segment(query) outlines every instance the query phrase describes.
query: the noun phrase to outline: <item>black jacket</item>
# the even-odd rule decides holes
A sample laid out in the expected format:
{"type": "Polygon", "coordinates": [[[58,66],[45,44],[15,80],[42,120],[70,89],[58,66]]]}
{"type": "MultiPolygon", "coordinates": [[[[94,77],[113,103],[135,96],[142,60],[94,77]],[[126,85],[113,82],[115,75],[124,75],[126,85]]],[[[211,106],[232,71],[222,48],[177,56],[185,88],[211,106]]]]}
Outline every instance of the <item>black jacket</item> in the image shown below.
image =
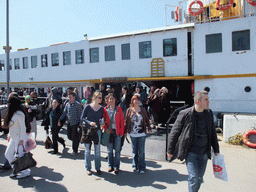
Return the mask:
{"type": "MultiPolygon", "coordinates": [[[[196,120],[195,117],[195,110],[194,106],[193,106],[180,112],[175,122],[170,134],[169,141],[168,153],[174,155],[172,159],[172,160],[176,158],[180,159],[181,161],[185,159],[190,149],[195,133],[196,120]]],[[[208,132],[208,139],[209,139],[207,151],[208,158],[211,159],[211,147],[213,147],[214,153],[219,153],[219,145],[218,143],[216,131],[214,126],[213,117],[212,111],[209,108],[208,110],[204,110],[207,120],[206,120],[208,132]]]]}
{"type": "MultiPolygon", "coordinates": [[[[52,123],[52,127],[51,127],[52,129],[57,128],[59,128],[58,123],[58,121],[60,117],[61,116],[63,111],[62,108],[60,108],[59,106],[54,110],[51,108],[48,110],[43,120],[41,125],[47,127],[50,125],[50,114],[52,110],[53,110],[52,123]]],[[[61,127],[62,127],[65,121],[61,121],[61,127]]],[[[49,128],[44,128],[47,129],[49,128]]]]}
{"type": "MultiPolygon", "coordinates": [[[[30,112],[28,112],[29,108],[25,106],[26,111],[28,115],[29,121],[30,122],[32,122],[35,116],[36,117],[38,113],[38,110],[36,109],[31,109],[32,112],[28,113],[30,112]]],[[[27,105],[32,106],[36,106],[36,102],[31,102],[27,105]]]]}

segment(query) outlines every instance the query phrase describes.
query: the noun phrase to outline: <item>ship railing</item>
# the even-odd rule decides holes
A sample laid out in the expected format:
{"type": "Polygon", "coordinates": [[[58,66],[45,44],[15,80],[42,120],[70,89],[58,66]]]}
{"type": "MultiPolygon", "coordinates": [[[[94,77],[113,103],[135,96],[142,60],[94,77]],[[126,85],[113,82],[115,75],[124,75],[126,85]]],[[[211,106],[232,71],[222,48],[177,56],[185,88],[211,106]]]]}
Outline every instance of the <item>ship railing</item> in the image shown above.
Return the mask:
{"type": "MultiPolygon", "coordinates": [[[[189,107],[188,103],[187,105],[182,106],[174,110],[170,116],[166,123],[167,124],[166,131],[166,153],[168,149],[168,144],[169,132],[171,129],[173,125],[174,124],[169,124],[175,121],[180,111],[189,107]]],[[[167,153],[166,154],[166,160],[168,160],[167,153]]]]}
{"type": "MultiPolygon", "coordinates": [[[[233,5],[228,9],[223,11],[219,10],[218,9],[216,5],[217,1],[218,0],[198,0],[196,1],[201,1],[203,4],[203,10],[199,15],[193,16],[188,12],[189,5],[194,1],[192,0],[184,0],[179,2],[175,5],[166,5],[165,9],[166,17],[166,26],[174,24],[173,23],[173,22],[177,24],[194,23],[203,23],[220,21],[245,17],[256,16],[256,6],[254,6],[248,3],[247,0],[233,0],[233,5]],[[179,8],[178,12],[177,10],[177,5],[179,8]],[[177,16],[178,14],[178,18],[177,20],[177,16]]],[[[191,6],[192,11],[196,12],[200,9],[199,4],[195,3],[195,4],[191,6]]],[[[220,0],[220,4],[222,7],[222,3],[227,3],[224,5],[229,5],[230,0],[220,0]]]]}

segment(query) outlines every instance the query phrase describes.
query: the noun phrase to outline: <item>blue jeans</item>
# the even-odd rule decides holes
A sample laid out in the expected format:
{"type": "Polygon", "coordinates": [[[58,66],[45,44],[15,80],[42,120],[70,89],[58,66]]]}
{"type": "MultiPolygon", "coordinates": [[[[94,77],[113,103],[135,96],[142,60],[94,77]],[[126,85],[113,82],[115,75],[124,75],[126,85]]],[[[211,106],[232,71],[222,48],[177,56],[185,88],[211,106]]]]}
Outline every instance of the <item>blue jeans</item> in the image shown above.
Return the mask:
{"type": "Polygon", "coordinates": [[[189,152],[186,158],[186,164],[188,172],[188,184],[189,192],[197,192],[199,189],[203,181],[203,177],[206,169],[208,158],[207,154],[206,153],[201,155],[202,154],[198,154],[190,152],[189,152]]]}
{"type": "Polygon", "coordinates": [[[109,168],[113,168],[119,170],[120,165],[120,161],[121,145],[121,136],[120,136],[116,134],[116,130],[115,129],[111,130],[114,132],[112,133],[113,139],[113,143],[109,143],[107,147],[108,157],[108,166],[109,168]],[[113,150],[115,150],[115,158],[113,155],[113,150]]]}
{"type": "Polygon", "coordinates": [[[132,166],[133,169],[136,169],[140,171],[145,171],[146,167],[145,160],[145,144],[146,136],[142,136],[144,137],[131,137],[132,145],[132,153],[133,157],[132,166]]]}
{"type": "MultiPolygon", "coordinates": [[[[100,157],[101,159],[100,150],[100,145],[101,135],[101,131],[99,130],[98,129],[97,133],[99,137],[99,142],[98,144],[94,144],[94,149],[95,163],[95,167],[96,171],[100,170],[101,166],[101,162],[100,157]]],[[[93,144],[89,144],[85,143],[84,145],[85,147],[85,167],[87,171],[90,171],[92,167],[91,166],[91,146],[89,146],[93,144]]]]}

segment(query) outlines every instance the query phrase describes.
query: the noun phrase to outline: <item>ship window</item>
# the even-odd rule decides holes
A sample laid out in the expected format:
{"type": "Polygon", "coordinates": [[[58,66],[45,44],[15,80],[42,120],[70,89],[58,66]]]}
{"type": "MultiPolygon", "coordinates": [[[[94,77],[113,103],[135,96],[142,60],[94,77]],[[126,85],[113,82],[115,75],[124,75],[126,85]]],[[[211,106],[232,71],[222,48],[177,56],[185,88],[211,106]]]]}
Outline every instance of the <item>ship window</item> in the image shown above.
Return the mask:
{"type": "Polygon", "coordinates": [[[41,67],[48,67],[47,56],[47,54],[43,54],[42,56],[41,54],[41,67]]]}
{"type": "Polygon", "coordinates": [[[236,31],[232,32],[232,51],[251,50],[250,49],[250,30],[245,30],[241,31],[236,31]]]}
{"type": "Polygon", "coordinates": [[[251,87],[249,86],[247,86],[244,88],[245,92],[250,92],[251,91],[251,87]]]}
{"type": "Polygon", "coordinates": [[[151,49],[151,41],[147,41],[145,42],[139,42],[139,57],[140,59],[145,58],[151,58],[152,53],[150,52],[152,52],[151,49]]]}
{"type": "Polygon", "coordinates": [[[206,53],[215,53],[222,52],[222,34],[220,33],[216,34],[212,34],[206,35],[205,39],[206,43],[206,53]]]}
{"type": "Polygon", "coordinates": [[[91,48],[90,51],[90,63],[100,62],[99,61],[99,48],[91,48]]]}
{"type": "Polygon", "coordinates": [[[59,53],[52,53],[51,56],[52,66],[59,66],[59,53]]]}
{"type": "Polygon", "coordinates": [[[163,42],[163,55],[164,57],[169,56],[177,56],[177,38],[172,38],[168,39],[164,39],[163,42]]]}
{"type": "Polygon", "coordinates": [[[5,61],[4,60],[0,60],[0,71],[4,71],[5,69],[5,61]]]}
{"type": "Polygon", "coordinates": [[[122,60],[130,60],[130,43],[126,43],[128,44],[122,44],[121,46],[122,60]]]}
{"type": "Polygon", "coordinates": [[[75,53],[76,60],[76,64],[83,64],[84,62],[84,50],[82,49],[80,50],[76,50],[75,53]]]}
{"type": "Polygon", "coordinates": [[[71,65],[71,51],[66,51],[68,52],[63,52],[63,65],[71,65]]]}
{"type": "Polygon", "coordinates": [[[210,88],[209,87],[205,87],[204,90],[205,91],[210,92],[210,88]]]}
{"type": "Polygon", "coordinates": [[[115,61],[115,46],[113,45],[111,46],[105,46],[105,61],[115,61]]]}
{"type": "Polygon", "coordinates": [[[37,56],[31,56],[31,68],[36,68],[37,66],[37,56]]]}
{"type": "Polygon", "coordinates": [[[19,58],[15,58],[14,61],[14,68],[16,69],[20,69],[20,59],[19,58]]]}
{"type": "Polygon", "coordinates": [[[23,69],[28,69],[28,57],[23,57],[23,69]]]}

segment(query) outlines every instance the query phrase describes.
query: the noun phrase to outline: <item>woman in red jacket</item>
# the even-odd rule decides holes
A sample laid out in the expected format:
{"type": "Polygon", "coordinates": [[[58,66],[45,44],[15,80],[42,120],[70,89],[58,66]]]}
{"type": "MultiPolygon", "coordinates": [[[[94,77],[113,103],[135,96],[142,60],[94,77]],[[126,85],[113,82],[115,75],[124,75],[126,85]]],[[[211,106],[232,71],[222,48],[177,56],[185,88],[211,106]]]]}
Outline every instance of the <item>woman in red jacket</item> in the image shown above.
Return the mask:
{"type": "Polygon", "coordinates": [[[104,125],[104,129],[105,129],[107,133],[110,125],[111,128],[110,133],[111,133],[110,137],[110,141],[107,147],[108,157],[108,172],[112,172],[114,169],[114,173],[117,174],[119,173],[120,162],[121,144],[121,139],[124,134],[124,119],[122,109],[118,106],[116,106],[116,96],[112,93],[111,93],[106,96],[108,105],[104,109],[103,116],[105,124],[104,125]],[[113,152],[113,151],[115,148],[115,158],[113,152]],[[111,119],[113,119],[112,124],[111,123],[111,119]]]}

